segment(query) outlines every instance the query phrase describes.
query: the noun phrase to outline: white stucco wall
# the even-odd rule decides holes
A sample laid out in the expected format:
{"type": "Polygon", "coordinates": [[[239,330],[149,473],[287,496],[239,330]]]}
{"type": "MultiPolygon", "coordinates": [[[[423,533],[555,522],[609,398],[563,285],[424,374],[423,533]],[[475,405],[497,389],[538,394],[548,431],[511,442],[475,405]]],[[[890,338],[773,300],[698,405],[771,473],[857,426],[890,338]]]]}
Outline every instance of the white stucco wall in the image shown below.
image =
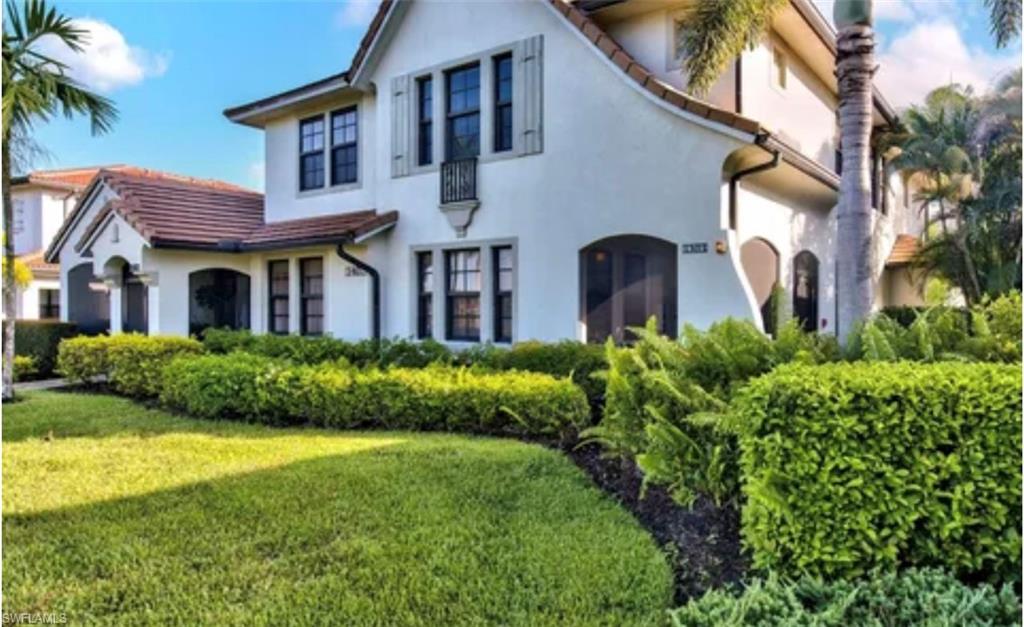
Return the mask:
{"type": "MultiPolygon", "coordinates": [[[[372,240],[365,257],[380,270],[383,278],[384,335],[412,336],[413,247],[459,248],[510,238],[517,239],[517,340],[579,338],[579,250],[597,239],[620,234],[647,234],[677,243],[708,242],[726,238],[720,223],[722,163],[743,141],[708,129],[670,111],[631,83],[544,3],[413,3],[371,77],[378,97],[362,101],[361,155],[373,154],[374,163],[363,163],[360,190],[298,197],[296,181],[299,115],[270,125],[268,133],[267,217],[295,218],[369,207],[401,211],[398,226],[384,238],[372,240]],[[478,190],[481,202],[465,239],[459,239],[437,207],[439,179],[436,171],[392,179],[390,163],[390,79],[541,34],[544,38],[544,153],[492,161],[487,158],[490,93],[482,88],[484,162],[478,169],[478,190]],[[366,148],[370,138],[376,138],[376,150],[366,148]]],[[[709,254],[679,256],[679,321],[704,326],[726,315],[750,316],[750,309],[730,255],[709,254]]],[[[323,111],[345,105],[340,100],[323,111]]]]}
{"type": "Polygon", "coordinates": [[[12,197],[14,208],[12,232],[14,236],[15,255],[20,255],[36,251],[42,247],[42,222],[41,218],[43,199],[43,194],[39,190],[12,191],[12,197]]]}
{"type": "Polygon", "coordinates": [[[60,284],[59,280],[53,279],[47,279],[43,280],[34,280],[24,289],[17,290],[16,297],[16,318],[34,320],[39,318],[40,290],[49,289],[60,289],[60,284]]]}

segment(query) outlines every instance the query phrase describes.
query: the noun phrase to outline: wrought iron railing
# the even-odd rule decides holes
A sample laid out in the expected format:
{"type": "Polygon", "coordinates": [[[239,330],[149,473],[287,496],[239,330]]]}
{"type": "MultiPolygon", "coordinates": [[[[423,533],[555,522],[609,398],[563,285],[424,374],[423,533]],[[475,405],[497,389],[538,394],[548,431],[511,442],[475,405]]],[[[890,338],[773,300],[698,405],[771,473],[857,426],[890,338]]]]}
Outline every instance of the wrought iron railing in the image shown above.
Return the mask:
{"type": "Polygon", "coordinates": [[[441,204],[473,200],[477,199],[476,179],[477,165],[477,157],[443,162],[440,169],[440,200],[441,204]]]}

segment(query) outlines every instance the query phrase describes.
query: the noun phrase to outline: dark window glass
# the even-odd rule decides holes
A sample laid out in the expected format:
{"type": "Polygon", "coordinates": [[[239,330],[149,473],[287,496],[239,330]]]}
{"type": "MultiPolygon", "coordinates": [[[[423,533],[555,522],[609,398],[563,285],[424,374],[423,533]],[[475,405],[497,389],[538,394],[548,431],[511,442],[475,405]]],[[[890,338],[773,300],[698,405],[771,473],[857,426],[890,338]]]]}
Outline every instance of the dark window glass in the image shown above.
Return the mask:
{"type": "Polygon", "coordinates": [[[212,328],[248,329],[250,325],[250,276],[230,269],[214,268],[189,273],[189,334],[199,335],[204,329],[212,328]]]}
{"type": "Polygon", "coordinates": [[[331,136],[332,150],[331,161],[332,167],[331,184],[333,185],[356,182],[358,175],[358,122],[357,111],[355,106],[347,109],[335,112],[331,115],[332,125],[331,136]]]}
{"type": "Polygon", "coordinates": [[[479,64],[447,72],[446,76],[447,88],[447,96],[446,159],[451,160],[467,159],[479,155],[479,128],[480,124],[479,107],[480,95],[479,91],[480,77],[479,64]]]}
{"type": "Polygon", "coordinates": [[[418,294],[417,325],[417,336],[422,339],[431,338],[433,321],[432,312],[433,300],[432,296],[434,276],[433,271],[433,256],[431,252],[422,252],[417,254],[418,294]]]}
{"type": "Polygon", "coordinates": [[[300,260],[300,269],[301,291],[300,297],[301,313],[301,334],[306,335],[319,335],[323,333],[323,259],[319,258],[308,258],[300,260]]]}
{"type": "Polygon", "coordinates": [[[612,323],[613,291],[612,254],[608,251],[601,249],[585,251],[586,272],[585,291],[587,336],[588,342],[599,343],[604,342],[612,333],[613,327],[612,323]]]}
{"type": "Polygon", "coordinates": [[[494,152],[500,152],[512,149],[512,58],[510,54],[494,58],[495,95],[494,138],[494,152]]]}
{"type": "Polygon", "coordinates": [[[499,247],[494,249],[494,282],[495,296],[494,305],[495,309],[494,316],[494,341],[499,342],[512,342],[513,310],[512,304],[513,296],[513,256],[511,247],[499,247]]]}
{"type": "Polygon", "coordinates": [[[794,316],[805,331],[812,332],[818,330],[818,302],[819,262],[815,255],[808,251],[802,251],[794,258],[793,291],[793,310],[794,316]]]}
{"type": "Polygon", "coordinates": [[[60,315],[59,302],[59,290],[55,289],[41,289],[39,292],[39,319],[59,319],[60,315]]]}
{"type": "Polygon", "coordinates": [[[432,78],[428,76],[417,80],[418,90],[418,165],[427,165],[432,163],[433,151],[432,135],[433,131],[432,118],[433,104],[432,100],[433,90],[432,78]]]}
{"type": "Polygon", "coordinates": [[[449,251],[446,256],[447,286],[447,338],[453,340],[479,341],[480,333],[480,290],[481,278],[479,250],[460,250],[458,251],[449,251]]]}
{"type": "Polygon", "coordinates": [[[269,323],[269,332],[277,334],[287,334],[289,330],[289,264],[287,260],[278,260],[269,262],[269,271],[270,291],[268,319],[269,323]]]}
{"type": "Polygon", "coordinates": [[[324,121],[322,116],[301,121],[300,126],[300,190],[305,190],[323,187],[325,182],[325,134],[324,121]]]}

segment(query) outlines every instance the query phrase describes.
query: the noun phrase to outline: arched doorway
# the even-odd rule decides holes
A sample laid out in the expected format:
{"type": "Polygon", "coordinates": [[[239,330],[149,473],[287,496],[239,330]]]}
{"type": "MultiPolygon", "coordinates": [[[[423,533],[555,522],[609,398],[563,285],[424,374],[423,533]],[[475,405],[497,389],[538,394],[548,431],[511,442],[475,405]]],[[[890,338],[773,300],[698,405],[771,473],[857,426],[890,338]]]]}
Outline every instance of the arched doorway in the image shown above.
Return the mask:
{"type": "Polygon", "coordinates": [[[191,334],[198,334],[204,329],[211,327],[237,329],[250,329],[250,279],[248,275],[229,269],[215,268],[192,272],[189,276],[189,329],[191,334]]]}
{"type": "Polygon", "coordinates": [[[749,283],[754,293],[755,299],[761,312],[765,333],[774,334],[775,328],[775,313],[772,309],[772,293],[775,286],[779,281],[779,255],[775,247],[763,238],[756,237],[749,240],[742,245],[740,251],[741,263],[749,283]]]}
{"type": "Polygon", "coordinates": [[[649,317],[656,316],[660,332],[675,337],[677,330],[677,247],[673,243],[647,236],[625,235],[602,239],[580,250],[581,321],[585,325],[587,342],[604,342],[610,335],[617,343],[631,340],[626,328],[644,325],[649,317]]]}
{"type": "Polygon", "coordinates": [[[818,331],[818,297],[819,275],[819,261],[812,252],[804,250],[795,256],[793,262],[793,315],[805,331],[818,331]]]}
{"type": "Polygon", "coordinates": [[[110,326],[110,314],[109,291],[105,285],[93,274],[93,265],[90,261],[75,266],[69,270],[67,277],[68,303],[68,320],[76,324],[80,332],[87,334],[96,334],[108,331],[110,326]]]}

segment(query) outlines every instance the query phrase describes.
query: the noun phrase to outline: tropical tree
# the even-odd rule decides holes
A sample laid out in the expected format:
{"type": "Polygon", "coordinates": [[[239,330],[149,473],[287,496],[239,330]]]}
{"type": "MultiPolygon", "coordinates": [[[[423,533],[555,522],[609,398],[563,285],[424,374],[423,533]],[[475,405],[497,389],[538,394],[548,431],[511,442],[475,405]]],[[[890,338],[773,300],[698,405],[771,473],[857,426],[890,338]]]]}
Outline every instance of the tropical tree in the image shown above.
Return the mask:
{"type": "Polygon", "coordinates": [[[919,252],[914,262],[928,274],[941,276],[958,287],[969,305],[1019,288],[1021,283],[1021,74],[1019,70],[1000,82],[992,94],[979,98],[971,90],[957,85],[944,86],[930,93],[923,104],[910,108],[905,116],[905,131],[894,139],[901,151],[892,164],[910,175],[916,189],[915,197],[925,212],[930,231],[934,232],[919,252]]]}
{"type": "MultiPolygon", "coordinates": [[[[94,135],[108,131],[117,117],[116,109],[111,101],[88,90],[69,77],[67,66],[41,51],[39,45],[44,38],[55,39],[75,52],[80,52],[87,41],[87,32],[75,26],[71,19],[58,13],[43,0],[26,0],[19,9],[12,0],[6,0],[2,39],[2,157],[3,221],[5,225],[13,225],[13,206],[10,188],[12,172],[12,146],[20,138],[27,137],[33,123],[46,121],[59,114],[70,118],[77,114],[88,115],[94,135]]],[[[2,396],[5,401],[13,397],[14,326],[16,289],[13,263],[5,263],[3,286],[3,347],[2,396]]],[[[14,259],[13,232],[7,227],[3,235],[3,259],[14,259]]]]}
{"type": "MultiPolygon", "coordinates": [[[[837,255],[837,281],[842,293],[839,303],[837,329],[842,339],[861,320],[869,315],[872,302],[870,156],[874,43],[871,0],[836,0],[834,16],[838,31],[836,65],[839,100],[840,143],[844,147],[837,219],[837,240],[841,243],[837,255]]],[[[775,16],[788,4],[790,0],[704,0],[697,5],[681,35],[689,89],[696,94],[706,93],[734,59],[766,35],[775,16]]],[[[1020,33],[1021,0],[985,0],[997,45],[1003,46],[1020,33]]]]}

